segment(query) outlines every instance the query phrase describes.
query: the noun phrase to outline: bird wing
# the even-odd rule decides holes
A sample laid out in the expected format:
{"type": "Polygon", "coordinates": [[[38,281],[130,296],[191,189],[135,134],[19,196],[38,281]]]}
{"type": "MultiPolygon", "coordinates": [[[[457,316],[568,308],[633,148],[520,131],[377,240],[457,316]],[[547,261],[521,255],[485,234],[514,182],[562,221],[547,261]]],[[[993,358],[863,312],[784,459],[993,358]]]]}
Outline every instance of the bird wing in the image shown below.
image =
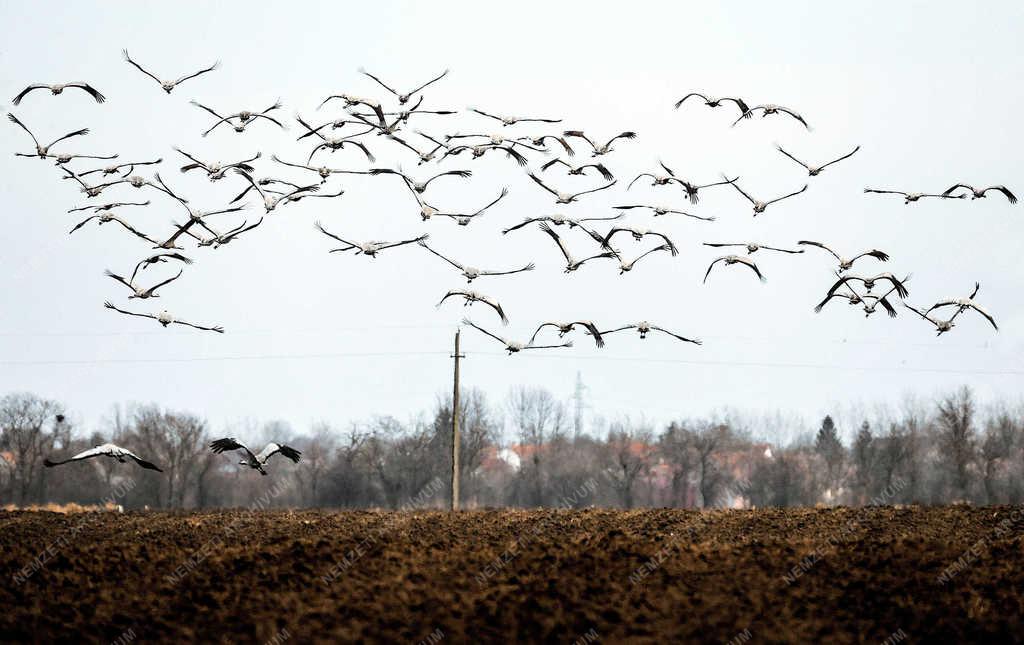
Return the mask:
{"type": "Polygon", "coordinates": [[[131,451],[123,448],[120,449],[124,456],[127,456],[134,460],[139,466],[145,469],[153,470],[159,472],[163,472],[161,468],[152,463],[141,458],[131,451]]]}
{"type": "Polygon", "coordinates": [[[539,228],[550,236],[558,246],[567,263],[571,265],[574,261],[571,255],[565,246],[561,238],[546,222],[542,222],[539,226],[539,228]]]}
{"type": "Polygon", "coordinates": [[[47,148],[51,147],[57,143],[64,140],[77,136],[85,135],[89,133],[89,128],[83,128],[78,130],[68,133],[56,139],[49,144],[48,144],[47,148]]]}
{"type": "MultiPolygon", "coordinates": [[[[749,195],[740,187],[738,183],[732,182],[731,185],[747,199],[754,205],[757,201],[749,195]]],[[[725,178],[724,174],[722,178],[725,178]]]]}
{"type": "Polygon", "coordinates": [[[820,170],[846,159],[852,156],[861,149],[859,145],[858,145],[849,153],[831,161],[821,166],[819,169],[820,170]]]}
{"type": "Polygon", "coordinates": [[[216,70],[219,66],[220,62],[218,61],[206,68],[205,68],[191,74],[186,75],[181,77],[174,82],[174,85],[178,85],[184,81],[198,76],[205,73],[216,70]]]}
{"type": "Polygon", "coordinates": [[[296,463],[299,463],[301,452],[284,444],[280,444],[275,442],[271,442],[259,453],[256,456],[256,460],[265,465],[272,456],[279,453],[296,463]]]}
{"type": "Polygon", "coordinates": [[[543,221],[547,218],[526,218],[520,223],[508,228],[502,230],[502,233],[505,234],[523,227],[531,223],[539,221],[543,221]]]}
{"type": "Polygon", "coordinates": [[[777,145],[777,150],[795,162],[807,169],[808,165],[789,153],[785,150],[779,145],[777,145]]]}
{"type": "Polygon", "coordinates": [[[741,264],[747,266],[753,270],[758,277],[761,282],[765,282],[766,278],[762,274],[758,267],[754,261],[746,257],[738,256],[737,261],[741,264]]]}
{"type": "Polygon", "coordinates": [[[805,186],[799,190],[794,192],[771,200],[765,203],[767,205],[772,204],[788,198],[795,196],[804,192],[808,187],[807,183],[805,186]]]}
{"type": "Polygon", "coordinates": [[[706,246],[718,248],[727,247],[744,247],[747,245],[743,243],[710,243],[704,242],[703,245],[706,246]]]}
{"type": "Polygon", "coordinates": [[[219,454],[229,451],[240,449],[244,450],[251,459],[256,460],[256,455],[251,450],[232,437],[227,438],[223,438],[213,441],[209,446],[214,453],[219,454]]]}
{"type": "Polygon", "coordinates": [[[81,452],[67,459],[58,461],[53,461],[49,459],[44,459],[44,466],[51,467],[71,462],[78,461],[104,455],[111,454],[109,445],[101,445],[81,452]]]}
{"type": "Polygon", "coordinates": [[[796,243],[799,245],[807,245],[817,247],[827,251],[834,256],[837,260],[841,260],[840,256],[831,249],[825,245],[819,242],[806,240],[801,240],[796,243]]]}
{"type": "Polygon", "coordinates": [[[500,319],[504,325],[508,325],[508,319],[501,305],[494,299],[484,295],[480,295],[477,299],[487,305],[493,308],[499,316],[500,319]]]}
{"type": "Polygon", "coordinates": [[[666,246],[670,252],[672,256],[678,256],[678,249],[670,239],[664,234],[659,232],[651,231],[647,231],[643,236],[653,235],[662,238],[664,241],[666,246]]]}
{"type": "Polygon", "coordinates": [[[315,228],[325,235],[348,246],[350,248],[358,246],[358,245],[351,242],[347,241],[332,233],[326,230],[326,229],[319,220],[314,223],[315,228]]]}
{"type": "Polygon", "coordinates": [[[183,271],[180,269],[178,274],[170,278],[159,283],[148,289],[148,292],[151,294],[155,292],[159,288],[177,279],[182,275],[183,271]]]}
{"type": "Polygon", "coordinates": [[[152,314],[141,313],[137,313],[125,310],[120,309],[108,301],[105,301],[104,306],[109,309],[112,309],[126,315],[156,319],[158,317],[152,314]]]}
{"type": "Polygon", "coordinates": [[[39,143],[34,135],[16,116],[11,113],[7,114],[9,120],[17,125],[27,132],[33,140],[37,148],[39,147],[39,143]]]}
{"type": "Polygon", "coordinates": [[[903,191],[881,189],[865,188],[864,191],[866,193],[891,194],[897,194],[906,196],[908,194],[903,191]]]}
{"type": "Polygon", "coordinates": [[[213,331],[219,333],[224,333],[223,327],[219,326],[204,326],[187,322],[187,321],[177,319],[173,319],[172,323],[191,327],[197,329],[207,331],[213,331]]]}
{"type": "Polygon", "coordinates": [[[883,273],[875,276],[874,280],[886,280],[895,287],[897,294],[902,298],[907,297],[908,291],[902,282],[891,273],[883,273]]]}
{"type": "Polygon", "coordinates": [[[507,275],[522,272],[531,271],[535,269],[535,264],[531,262],[523,267],[522,268],[502,271],[497,271],[483,270],[479,271],[479,275],[486,276],[507,275]]]}
{"type": "Polygon", "coordinates": [[[779,106],[777,109],[782,112],[786,113],[800,122],[810,131],[810,127],[802,116],[794,111],[790,109],[785,107],[779,106]]]}
{"type": "Polygon", "coordinates": [[[638,180],[643,177],[651,177],[653,180],[654,175],[650,173],[641,173],[634,178],[627,186],[627,190],[631,189],[632,185],[638,180]]]}
{"type": "Polygon", "coordinates": [[[591,321],[577,321],[571,324],[580,325],[586,328],[587,330],[594,338],[596,346],[600,348],[605,346],[605,342],[601,332],[600,332],[595,324],[591,321]]]}
{"type": "Polygon", "coordinates": [[[862,257],[868,256],[873,257],[881,261],[888,261],[890,256],[886,253],[882,251],[876,249],[872,249],[861,253],[855,256],[852,260],[853,262],[862,257]]]}
{"type": "Polygon", "coordinates": [[[410,91],[408,94],[411,95],[421,91],[430,85],[442,79],[449,73],[449,69],[445,69],[442,73],[416,88],[410,91]]]}
{"type": "Polygon", "coordinates": [[[573,137],[580,138],[584,140],[589,144],[596,150],[597,148],[593,141],[586,136],[582,131],[564,131],[562,136],[569,137],[573,137]]]}
{"type": "Polygon", "coordinates": [[[675,333],[654,325],[650,325],[650,329],[662,332],[667,334],[679,340],[697,345],[701,345],[702,341],[698,339],[693,339],[681,336],[675,333]]]}
{"type": "Polygon", "coordinates": [[[804,249],[797,250],[787,249],[776,247],[761,245],[759,245],[759,248],[766,250],[781,252],[789,254],[799,254],[804,253],[804,249]]]}
{"type": "MultiPolygon", "coordinates": [[[[198,159],[192,155],[177,147],[172,147],[172,149],[194,162],[194,166],[190,167],[199,167],[204,169],[208,169],[208,165],[198,159]]],[[[185,169],[191,166],[186,166],[181,168],[183,172],[185,169]]]]}
{"type": "Polygon", "coordinates": [[[555,158],[548,162],[547,162],[541,166],[541,171],[545,171],[552,166],[556,164],[561,164],[567,167],[572,168],[572,166],[559,158],[555,158]]]}
{"type": "Polygon", "coordinates": [[[721,101],[731,101],[735,103],[738,107],[741,113],[741,118],[750,118],[749,109],[747,105],[743,100],[739,98],[729,97],[723,97],[718,100],[721,101]]]}
{"type": "Polygon", "coordinates": [[[379,246],[379,250],[396,247],[413,243],[423,243],[429,236],[425,234],[424,235],[414,238],[392,243],[383,244],[379,246]]]}
{"type": "Polygon", "coordinates": [[[66,84],[66,87],[73,87],[81,89],[85,91],[92,96],[97,103],[103,103],[106,97],[92,86],[84,82],[73,82],[66,84]]]}
{"type": "Polygon", "coordinates": [[[558,192],[547,186],[535,175],[531,171],[528,175],[531,179],[545,190],[553,195],[558,196],[558,192]]]}
{"type": "Polygon", "coordinates": [[[115,274],[109,270],[105,270],[105,275],[119,282],[124,285],[130,289],[134,292],[135,290],[134,286],[128,281],[123,278],[122,276],[115,274]]]}
{"type": "Polygon", "coordinates": [[[596,192],[610,188],[616,184],[618,180],[612,180],[606,185],[591,189],[579,192],[572,195],[572,199],[587,194],[596,192]]]}
{"type": "Polygon", "coordinates": [[[477,325],[467,318],[462,319],[462,323],[470,326],[502,343],[504,345],[508,345],[508,341],[477,325]]]}
{"type": "Polygon", "coordinates": [[[569,348],[573,347],[573,341],[568,341],[562,344],[554,345],[548,345],[540,346],[529,344],[523,347],[522,349],[534,349],[557,348],[569,348]]]}
{"type": "Polygon", "coordinates": [[[420,246],[421,246],[433,254],[442,259],[454,267],[461,271],[465,271],[465,267],[463,265],[456,262],[448,258],[435,250],[428,245],[424,242],[420,242],[420,246]]]}
{"type": "Polygon", "coordinates": [[[478,216],[496,204],[508,195],[508,191],[507,187],[504,187],[498,197],[480,209],[474,212],[471,216],[478,216]]]}
{"type": "Polygon", "coordinates": [[[1016,196],[1007,188],[1003,185],[993,185],[995,186],[990,186],[981,191],[983,195],[990,190],[996,190],[1002,193],[1008,200],[1012,204],[1016,204],[1018,200],[1016,196]]]}
{"type": "Polygon", "coordinates": [[[93,215],[88,217],[81,221],[72,228],[69,232],[69,235],[73,233],[90,221],[94,219],[97,219],[101,216],[97,215],[93,215]]]}
{"type": "Polygon", "coordinates": [[[974,187],[967,184],[962,183],[958,183],[945,190],[941,195],[948,196],[954,191],[961,188],[974,192],[974,187]]]}
{"type": "Polygon", "coordinates": [[[502,121],[501,117],[491,114],[485,112],[476,108],[470,108],[470,111],[474,112],[481,115],[500,121],[502,121]]]}
{"type": "Polygon", "coordinates": [[[151,78],[158,83],[162,85],[162,81],[151,73],[146,70],[133,60],[129,56],[127,49],[123,49],[122,52],[124,59],[143,73],[151,78]]]}
{"type": "Polygon", "coordinates": [[[936,323],[935,319],[934,319],[926,313],[917,308],[916,308],[905,302],[903,302],[903,305],[924,319],[934,324],[936,323]]]}
{"type": "Polygon", "coordinates": [[[674,104],[674,108],[677,109],[689,98],[695,96],[699,97],[706,102],[708,101],[708,97],[700,93],[696,92],[691,92],[680,99],[674,104]]]}
{"type": "Polygon", "coordinates": [[[12,104],[16,106],[19,105],[23,97],[33,90],[38,89],[48,88],[49,86],[45,84],[33,84],[28,86],[24,89],[12,99],[12,104]]]}
{"type": "Polygon", "coordinates": [[[531,337],[528,343],[529,345],[533,344],[535,339],[541,330],[542,330],[546,327],[553,327],[560,328],[561,326],[560,324],[553,322],[545,322],[539,325],[531,337]]]}
{"type": "Polygon", "coordinates": [[[999,329],[993,316],[980,306],[980,305],[973,301],[972,300],[969,306],[977,312],[988,320],[995,330],[999,329]]]}

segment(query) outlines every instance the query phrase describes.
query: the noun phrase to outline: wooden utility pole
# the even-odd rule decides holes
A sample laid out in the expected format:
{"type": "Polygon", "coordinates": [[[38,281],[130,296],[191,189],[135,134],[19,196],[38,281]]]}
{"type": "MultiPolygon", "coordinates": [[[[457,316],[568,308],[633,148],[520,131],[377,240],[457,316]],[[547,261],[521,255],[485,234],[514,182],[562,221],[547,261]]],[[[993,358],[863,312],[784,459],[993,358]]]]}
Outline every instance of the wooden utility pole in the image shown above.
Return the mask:
{"type": "Polygon", "coordinates": [[[454,380],[452,419],[452,436],[451,459],[452,464],[451,481],[451,510],[459,510],[459,481],[460,459],[459,451],[460,447],[459,413],[460,403],[460,359],[464,356],[460,355],[460,330],[457,330],[455,336],[454,367],[454,380]]]}

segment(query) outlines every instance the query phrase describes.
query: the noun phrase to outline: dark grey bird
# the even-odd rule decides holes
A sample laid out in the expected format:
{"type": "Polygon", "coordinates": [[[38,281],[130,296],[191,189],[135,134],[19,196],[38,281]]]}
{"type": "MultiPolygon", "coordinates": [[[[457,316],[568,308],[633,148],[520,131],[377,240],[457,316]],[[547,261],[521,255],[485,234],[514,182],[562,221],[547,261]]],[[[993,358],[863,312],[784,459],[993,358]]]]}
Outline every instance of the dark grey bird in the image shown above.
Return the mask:
{"type": "Polygon", "coordinates": [[[130,58],[127,49],[122,51],[124,59],[140,71],[157,82],[165,92],[169,94],[176,86],[185,81],[206,73],[215,70],[219,67],[219,61],[206,68],[202,69],[198,71],[181,77],[173,81],[169,81],[161,80],[130,58]]]}
{"type": "Polygon", "coordinates": [[[216,454],[236,450],[243,450],[244,458],[239,461],[239,465],[247,466],[260,472],[264,476],[268,475],[264,468],[272,456],[279,453],[297,464],[301,458],[301,452],[286,445],[274,442],[269,443],[266,447],[257,454],[255,454],[243,444],[232,438],[224,438],[213,441],[210,445],[211,450],[216,454]]]}

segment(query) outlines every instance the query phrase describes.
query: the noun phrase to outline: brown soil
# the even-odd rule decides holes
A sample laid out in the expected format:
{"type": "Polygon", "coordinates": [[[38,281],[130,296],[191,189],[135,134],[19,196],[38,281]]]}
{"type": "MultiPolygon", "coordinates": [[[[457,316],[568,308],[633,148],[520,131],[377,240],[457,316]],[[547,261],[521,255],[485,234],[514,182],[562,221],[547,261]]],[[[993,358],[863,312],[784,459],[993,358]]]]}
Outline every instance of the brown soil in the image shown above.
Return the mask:
{"type": "Polygon", "coordinates": [[[445,642],[573,642],[590,634],[605,642],[726,642],[749,630],[753,642],[881,642],[901,629],[909,642],[1018,642],[1024,639],[1024,508],[884,508],[724,511],[641,510],[422,512],[300,512],[94,513],[0,512],[0,640],[50,642],[66,639],[111,642],[130,631],[139,641],[290,642],[432,642],[443,632],[445,642]],[[937,578],[961,557],[970,563],[944,584],[937,578]]]}

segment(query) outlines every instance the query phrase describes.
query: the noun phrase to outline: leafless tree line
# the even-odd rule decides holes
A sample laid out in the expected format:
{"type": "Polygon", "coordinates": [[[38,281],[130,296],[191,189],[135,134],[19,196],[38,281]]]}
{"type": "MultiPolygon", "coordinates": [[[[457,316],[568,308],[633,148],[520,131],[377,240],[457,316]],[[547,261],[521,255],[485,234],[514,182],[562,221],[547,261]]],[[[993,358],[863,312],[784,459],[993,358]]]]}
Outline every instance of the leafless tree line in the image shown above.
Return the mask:
{"type": "MultiPolygon", "coordinates": [[[[460,397],[461,477],[464,504],[469,507],[649,506],[689,508],[842,505],[877,503],[1021,503],[1024,498],[1024,413],[1004,406],[980,410],[969,388],[953,392],[928,405],[907,405],[896,413],[877,414],[854,429],[840,428],[827,416],[817,431],[782,446],[762,439],[765,428],[740,420],[702,419],[679,421],[660,429],[626,419],[602,424],[599,431],[581,433],[567,405],[543,388],[515,388],[501,405],[492,405],[480,390],[468,390],[460,397]]],[[[284,441],[303,452],[301,463],[275,462],[268,478],[236,465],[237,458],[210,452],[211,430],[199,416],[145,405],[114,409],[99,429],[87,434],[74,426],[60,403],[28,394],[11,394],[0,399],[0,504],[95,503],[126,477],[137,481],[123,501],[125,508],[244,507],[284,477],[293,484],[273,501],[280,507],[397,508],[436,478],[447,481],[450,471],[451,397],[439,397],[432,411],[407,421],[384,415],[340,429],[323,421],[300,433],[282,421],[216,433],[239,436],[257,445],[262,440],[284,441]],[[98,458],[54,471],[42,467],[43,459],[54,454],[64,456],[108,440],[131,449],[162,466],[164,473],[143,471],[98,458]]],[[[428,506],[445,506],[445,490],[426,501],[428,506]]]]}

